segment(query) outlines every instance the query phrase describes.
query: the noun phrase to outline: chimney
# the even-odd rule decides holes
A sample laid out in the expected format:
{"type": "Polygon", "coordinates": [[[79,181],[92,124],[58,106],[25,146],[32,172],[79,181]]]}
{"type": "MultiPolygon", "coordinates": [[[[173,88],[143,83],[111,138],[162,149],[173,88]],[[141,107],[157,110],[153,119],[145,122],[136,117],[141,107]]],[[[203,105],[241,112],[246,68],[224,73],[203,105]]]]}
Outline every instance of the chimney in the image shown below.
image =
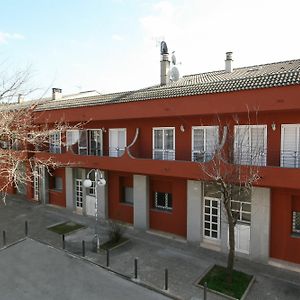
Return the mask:
{"type": "Polygon", "coordinates": [[[56,88],[52,88],[52,100],[57,100],[62,98],[62,89],[56,88]]]}
{"type": "Polygon", "coordinates": [[[232,54],[234,53],[230,52],[226,52],[225,68],[225,71],[229,73],[231,73],[233,70],[233,63],[232,54]]]}
{"type": "Polygon", "coordinates": [[[169,73],[170,69],[170,65],[169,56],[167,45],[163,40],[161,43],[161,59],[160,63],[161,71],[161,85],[165,85],[169,83],[170,79],[170,75],[169,73]]]}
{"type": "Polygon", "coordinates": [[[23,94],[18,94],[18,102],[19,104],[24,102],[25,100],[25,98],[23,94]]]}

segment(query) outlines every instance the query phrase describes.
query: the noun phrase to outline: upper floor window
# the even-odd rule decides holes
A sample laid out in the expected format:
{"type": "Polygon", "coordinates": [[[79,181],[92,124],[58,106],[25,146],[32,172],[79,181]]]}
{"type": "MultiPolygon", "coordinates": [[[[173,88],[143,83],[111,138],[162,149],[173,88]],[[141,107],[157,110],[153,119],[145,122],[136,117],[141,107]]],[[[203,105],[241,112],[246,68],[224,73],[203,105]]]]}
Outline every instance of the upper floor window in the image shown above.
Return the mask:
{"type": "Polygon", "coordinates": [[[109,156],[113,157],[117,157],[122,156],[125,150],[126,144],[126,130],[127,129],[123,128],[114,129],[109,129],[109,156]]]}
{"type": "Polygon", "coordinates": [[[100,129],[91,129],[89,130],[68,130],[66,134],[66,138],[67,150],[71,150],[73,153],[83,155],[96,155],[101,156],[102,154],[102,130],[100,129]]]}
{"type": "Polygon", "coordinates": [[[175,130],[176,129],[167,127],[168,128],[153,128],[153,159],[166,160],[175,160],[175,130]]]}
{"type": "Polygon", "coordinates": [[[299,155],[300,147],[299,142],[300,144],[300,124],[283,124],[281,127],[281,166],[284,167],[292,167],[290,168],[299,167],[300,165],[300,159],[299,155]]]}
{"type": "Polygon", "coordinates": [[[267,125],[236,125],[234,128],[234,161],[236,164],[247,165],[255,165],[262,166],[266,165],[267,149],[267,125]]]}
{"type": "Polygon", "coordinates": [[[212,159],[214,155],[216,148],[218,144],[219,138],[218,126],[198,126],[196,127],[192,127],[192,161],[202,162],[206,162],[212,159]]]}
{"type": "Polygon", "coordinates": [[[61,132],[57,131],[56,132],[50,133],[49,138],[49,152],[54,153],[61,153],[61,132]]]}

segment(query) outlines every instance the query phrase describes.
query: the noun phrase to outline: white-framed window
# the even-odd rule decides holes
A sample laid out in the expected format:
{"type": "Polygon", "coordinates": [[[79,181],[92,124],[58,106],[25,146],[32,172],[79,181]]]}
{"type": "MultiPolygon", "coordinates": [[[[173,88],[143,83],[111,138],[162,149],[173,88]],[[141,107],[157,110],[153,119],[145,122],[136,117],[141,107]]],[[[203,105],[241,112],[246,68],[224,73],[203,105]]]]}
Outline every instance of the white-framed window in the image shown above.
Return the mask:
{"type": "Polygon", "coordinates": [[[161,192],[154,192],[154,208],[164,210],[171,211],[173,207],[172,199],[172,195],[171,193],[161,192]]]}
{"type": "Polygon", "coordinates": [[[239,223],[243,223],[250,224],[251,222],[251,192],[247,189],[242,187],[234,186],[233,185],[232,192],[231,209],[234,214],[234,215],[239,223]]]}
{"type": "Polygon", "coordinates": [[[54,132],[50,133],[49,138],[49,152],[52,153],[61,153],[61,132],[59,131],[54,132]]]}
{"type": "Polygon", "coordinates": [[[125,150],[126,144],[126,128],[112,128],[114,129],[109,129],[109,156],[112,157],[117,157],[122,156],[125,150]]]}
{"type": "Polygon", "coordinates": [[[175,160],[175,128],[173,127],[165,127],[163,128],[153,128],[153,159],[162,160],[175,160]]]}
{"type": "Polygon", "coordinates": [[[76,207],[78,208],[82,208],[83,206],[83,189],[82,180],[80,179],[76,179],[75,184],[75,189],[76,203],[76,207]]]}
{"type": "Polygon", "coordinates": [[[89,146],[88,153],[89,155],[102,156],[102,130],[100,129],[89,129],[88,132],[88,136],[89,146]]]}
{"type": "Polygon", "coordinates": [[[78,154],[79,135],[79,130],[67,130],[66,135],[66,145],[67,151],[71,151],[76,154],[78,154]]]}
{"type": "Polygon", "coordinates": [[[202,162],[206,162],[212,159],[215,153],[219,140],[219,127],[217,126],[196,126],[192,127],[192,161],[202,162]]]}
{"type": "Polygon", "coordinates": [[[300,124],[282,124],[281,127],[281,166],[284,167],[296,168],[300,167],[300,154],[300,124]]]}
{"type": "Polygon", "coordinates": [[[39,181],[40,173],[40,169],[36,164],[33,171],[33,188],[34,200],[39,200],[39,181]]]}
{"type": "Polygon", "coordinates": [[[251,165],[264,166],[266,165],[267,151],[267,125],[234,125],[234,163],[242,165],[251,165]]]}
{"type": "Polygon", "coordinates": [[[293,210],[292,217],[292,233],[300,234],[300,212],[294,211],[293,210]]]}
{"type": "Polygon", "coordinates": [[[133,204],[133,187],[123,187],[122,200],[121,202],[129,204],[133,204]]]}
{"type": "Polygon", "coordinates": [[[215,240],[220,240],[220,221],[221,217],[220,210],[220,206],[221,192],[216,184],[207,181],[204,185],[204,196],[203,219],[203,233],[205,238],[215,240]]]}
{"type": "Polygon", "coordinates": [[[57,191],[62,191],[63,189],[63,182],[62,177],[58,176],[54,176],[54,178],[53,189],[57,191]]]}

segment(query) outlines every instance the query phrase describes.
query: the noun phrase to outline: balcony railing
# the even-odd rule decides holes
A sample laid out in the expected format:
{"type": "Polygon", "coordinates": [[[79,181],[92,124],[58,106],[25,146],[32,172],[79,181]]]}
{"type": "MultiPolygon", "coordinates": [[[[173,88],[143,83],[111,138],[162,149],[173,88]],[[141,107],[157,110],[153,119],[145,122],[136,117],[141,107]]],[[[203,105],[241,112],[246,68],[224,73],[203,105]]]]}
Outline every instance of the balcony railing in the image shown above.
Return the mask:
{"type": "Polygon", "coordinates": [[[153,159],[156,160],[175,160],[175,150],[167,150],[157,149],[153,149],[153,159]]]}
{"type": "Polygon", "coordinates": [[[111,147],[109,149],[109,156],[112,157],[119,157],[123,155],[125,151],[125,148],[111,147]]]}
{"type": "Polygon", "coordinates": [[[300,151],[284,150],[286,151],[281,151],[281,159],[280,166],[282,167],[295,168],[299,168],[300,166],[300,151]]]}
{"type": "Polygon", "coordinates": [[[264,166],[266,166],[267,158],[267,149],[265,149],[263,150],[256,151],[250,152],[251,151],[246,152],[242,151],[235,151],[234,154],[234,162],[235,164],[244,165],[264,166]]]}

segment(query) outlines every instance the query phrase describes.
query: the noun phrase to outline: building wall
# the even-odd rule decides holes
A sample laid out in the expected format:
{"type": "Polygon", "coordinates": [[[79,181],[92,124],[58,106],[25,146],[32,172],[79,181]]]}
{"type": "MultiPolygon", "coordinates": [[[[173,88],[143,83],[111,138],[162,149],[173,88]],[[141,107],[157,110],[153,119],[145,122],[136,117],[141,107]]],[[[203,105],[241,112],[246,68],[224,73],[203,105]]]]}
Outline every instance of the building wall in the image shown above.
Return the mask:
{"type": "Polygon", "coordinates": [[[296,263],[300,263],[300,236],[292,236],[292,211],[296,210],[300,211],[300,190],[273,189],[271,199],[271,237],[270,256],[277,259],[284,260],[296,263]]]}
{"type": "Polygon", "coordinates": [[[133,205],[128,204],[126,203],[122,203],[122,191],[125,186],[129,187],[133,187],[133,178],[131,174],[112,172],[108,172],[108,215],[110,219],[117,220],[128,223],[133,224],[133,205]]]}
{"type": "Polygon", "coordinates": [[[152,177],[150,180],[150,196],[149,200],[150,214],[150,228],[153,229],[170,233],[186,237],[187,233],[187,188],[185,180],[175,179],[168,179],[156,177],[152,177]],[[154,191],[159,192],[165,192],[172,193],[173,208],[171,212],[159,210],[154,208],[154,191]]]}
{"type": "Polygon", "coordinates": [[[65,172],[65,168],[61,168],[54,170],[51,177],[49,179],[49,203],[55,205],[66,207],[66,187],[65,172]],[[54,188],[54,177],[57,176],[62,178],[62,190],[58,190],[54,188]]]}

